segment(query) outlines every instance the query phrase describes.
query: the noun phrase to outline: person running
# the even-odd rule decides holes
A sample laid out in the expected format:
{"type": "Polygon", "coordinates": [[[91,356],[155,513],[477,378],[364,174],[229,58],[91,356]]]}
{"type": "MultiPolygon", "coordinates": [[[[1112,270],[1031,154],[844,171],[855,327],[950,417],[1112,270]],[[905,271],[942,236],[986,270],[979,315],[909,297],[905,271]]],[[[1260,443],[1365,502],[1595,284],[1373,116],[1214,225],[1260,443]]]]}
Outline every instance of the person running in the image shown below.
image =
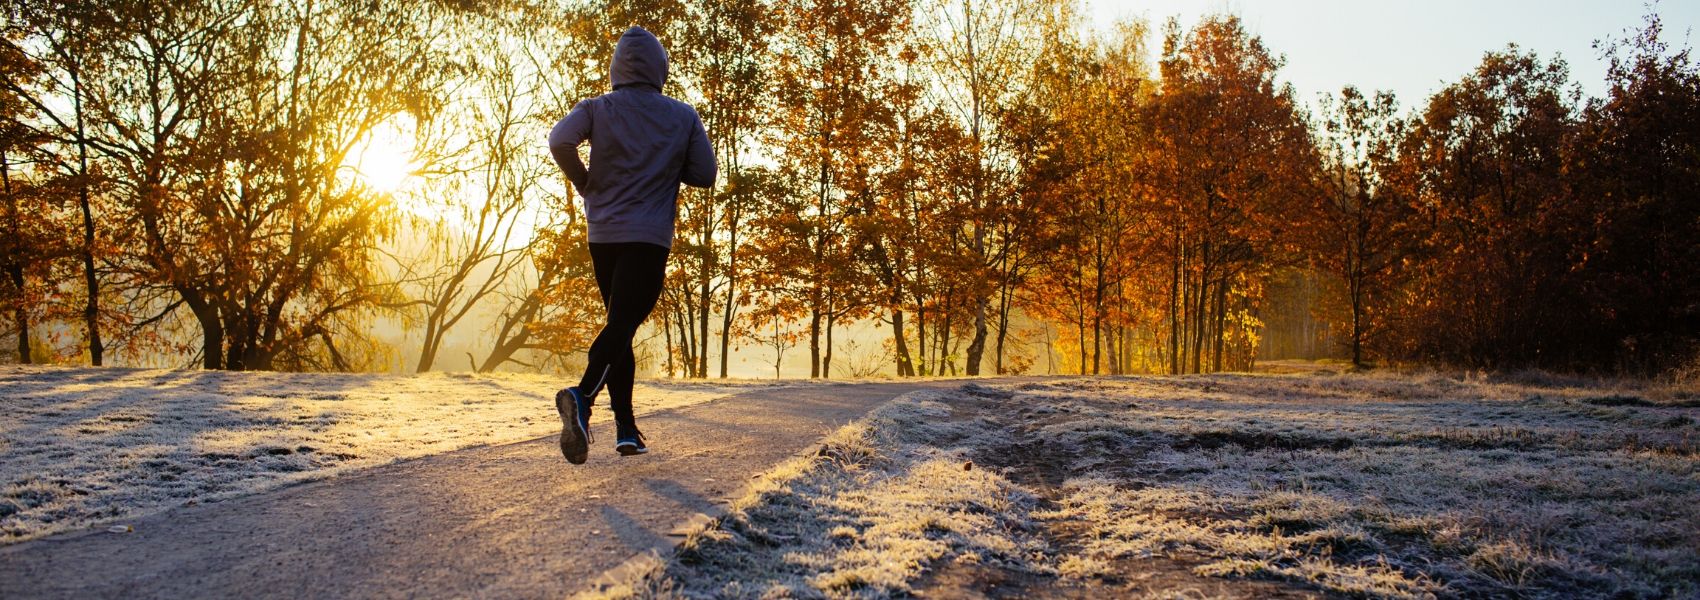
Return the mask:
{"type": "Polygon", "coordinates": [[[668,74],[668,55],[657,37],[642,28],[633,26],[619,38],[608,70],[613,91],[580,102],[553,127],[547,139],[551,155],[584,201],[592,266],[606,313],[604,325],[587,352],[586,369],[578,385],[559,391],[555,403],[564,425],[559,441],[562,453],[572,465],[586,462],[590,438],[589,419],[596,396],[606,388],[616,423],[616,451],[625,456],[647,453],[647,441],[636,425],[632,405],[635,360],[631,341],[656,304],[663,287],[666,263],[674,235],[676,203],[681,184],[710,188],[717,178],[715,156],[700,117],[692,106],[661,94],[668,74]],[[588,140],[591,151],[588,169],[580,158],[577,147],[588,140]]]}

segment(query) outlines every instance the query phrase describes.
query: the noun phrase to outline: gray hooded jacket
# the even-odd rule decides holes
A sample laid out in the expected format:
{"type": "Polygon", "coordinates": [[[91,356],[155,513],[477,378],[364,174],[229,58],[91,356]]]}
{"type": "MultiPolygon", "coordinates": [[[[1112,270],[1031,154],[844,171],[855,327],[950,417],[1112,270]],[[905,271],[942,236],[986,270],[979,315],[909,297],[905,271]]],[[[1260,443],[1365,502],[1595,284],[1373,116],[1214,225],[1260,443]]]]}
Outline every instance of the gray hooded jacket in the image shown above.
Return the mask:
{"type": "Polygon", "coordinates": [[[716,159],[699,116],[691,106],[661,94],[668,72],[668,56],[658,39],[641,27],[631,27],[619,39],[609,68],[613,91],[578,103],[551,131],[548,138],[551,155],[584,199],[590,243],[646,242],[670,248],[673,237],[679,184],[710,188],[716,179],[716,159]],[[588,170],[579,157],[577,147],[589,140],[591,151],[588,170]]]}

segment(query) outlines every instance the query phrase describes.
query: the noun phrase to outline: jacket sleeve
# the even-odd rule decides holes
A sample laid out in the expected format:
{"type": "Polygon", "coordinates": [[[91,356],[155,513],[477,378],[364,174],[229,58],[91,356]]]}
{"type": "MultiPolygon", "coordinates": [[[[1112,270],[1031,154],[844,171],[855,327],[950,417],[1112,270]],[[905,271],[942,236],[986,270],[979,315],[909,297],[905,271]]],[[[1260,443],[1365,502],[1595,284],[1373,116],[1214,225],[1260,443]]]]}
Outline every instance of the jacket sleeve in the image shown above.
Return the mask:
{"type": "Polygon", "coordinates": [[[592,130],[592,115],[591,104],[589,100],[579,102],[572,110],[553,127],[548,137],[548,145],[553,159],[566,176],[581,193],[588,182],[588,172],[578,153],[578,146],[590,137],[592,130]]]}
{"type": "Polygon", "coordinates": [[[717,175],[716,157],[700,117],[693,109],[691,113],[693,123],[686,151],[686,158],[681,176],[682,183],[695,187],[708,188],[714,185],[717,175]]]}

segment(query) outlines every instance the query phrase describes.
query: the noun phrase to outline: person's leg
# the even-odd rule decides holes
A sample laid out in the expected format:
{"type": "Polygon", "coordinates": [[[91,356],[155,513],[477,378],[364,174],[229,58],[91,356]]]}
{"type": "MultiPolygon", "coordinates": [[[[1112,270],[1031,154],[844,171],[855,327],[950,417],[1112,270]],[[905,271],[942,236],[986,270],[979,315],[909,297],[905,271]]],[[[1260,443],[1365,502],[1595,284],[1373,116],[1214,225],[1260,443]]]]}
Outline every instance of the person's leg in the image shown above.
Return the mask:
{"type": "MultiPolygon", "coordinates": [[[[588,352],[586,371],[578,387],[581,392],[592,399],[604,387],[608,387],[616,416],[630,418],[631,389],[635,371],[631,345],[637,331],[657,303],[664,284],[665,265],[669,250],[665,247],[643,243],[610,244],[617,247],[617,256],[613,259],[609,284],[605,286],[606,323],[588,352]]],[[[598,268],[599,280],[602,270],[598,268]]]]}
{"type": "MultiPolygon", "coordinates": [[[[632,323],[629,331],[634,335],[637,328],[647,317],[660,297],[665,282],[665,266],[668,250],[663,247],[645,244],[634,244],[617,273],[618,282],[615,287],[621,294],[614,304],[630,308],[631,312],[622,316],[621,323],[632,323]]],[[[635,358],[629,335],[622,347],[625,351],[611,367],[607,385],[616,422],[616,449],[619,454],[627,456],[647,453],[647,447],[636,425],[632,402],[632,391],[635,374],[635,358]]]]}
{"type": "Polygon", "coordinates": [[[616,243],[590,243],[589,246],[595,277],[604,308],[604,324],[588,350],[586,368],[577,387],[584,396],[593,400],[607,374],[610,353],[608,349],[618,346],[618,333],[612,326],[611,302],[615,295],[615,274],[625,253],[625,245],[616,243]]]}
{"type": "Polygon", "coordinates": [[[632,399],[635,376],[635,356],[628,345],[626,353],[617,360],[611,368],[606,386],[609,397],[610,405],[617,423],[630,423],[633,419],[632,399]]]}
{"type": "MultiPolygon", "coordinates": [[[[594,399],[594,390],[583,387],[570,387],[557,393],[555,401],[563,423],[560,445],[563,454],[570,463],[579,464],[585,462],[588,448],[589,428],[588,423],[594,399]]],[[[614,277],[621,253],[620,246],[611,244],[589,244],[595,276],[602,299],[606,309],[611,299],[614,277]]],[[[594,357],[598,355],[597,346],[610,347],[616,343],[605,326],[590,352],[594,368],[594,357]],[[609,340],[603,340],[603,336],[610,336],[609,340]]],[[[581,381],[592,376],[588,371],[581,381]]]]}

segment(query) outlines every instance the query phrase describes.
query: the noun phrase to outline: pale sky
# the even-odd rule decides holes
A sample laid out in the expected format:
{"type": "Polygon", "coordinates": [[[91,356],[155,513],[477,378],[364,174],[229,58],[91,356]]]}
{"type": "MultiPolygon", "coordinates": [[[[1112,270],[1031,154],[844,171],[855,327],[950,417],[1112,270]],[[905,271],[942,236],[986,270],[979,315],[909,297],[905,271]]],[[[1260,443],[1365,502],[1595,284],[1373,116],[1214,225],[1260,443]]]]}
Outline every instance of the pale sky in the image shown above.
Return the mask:
{"type": "MultiPolygon", "coordinates": [[[[1088,0],[1094,23],[1101,26],[1127,16],[1148,16],[1157,33],[1168,16],[1179,15],[1182,26],[1191,27],[1204,14],[1226,12],[1239,15],[1253,34],[1260,35],[1268,47],[1288,58],[1280,78],[1291,83],[1307,102],[1323,92],[1337,92],[1345,83],[1366,90],[1383,89],[1395,91],[1403,108],[1422,104],[1429,95],[1474,69],[1486,51],[1502,49],[1512,41],[1549,59],[1557,52],[1569,63],[1572,80],[1582,85],[1585,95],[1601,95],[1607,65],[1591,45],[1601,38],[1622,38],[1640,29],[1648,5],[1632,0],[1088,0]]],[[[1665,41],[1675,48],[1689,44],[1700,27],[1700,0],[1663,0],[1654,9],[1663,17],[1665,41]]],[[[1152,37],[1153,51],[1160,51],[1161,37],[1152,37]]]]}

